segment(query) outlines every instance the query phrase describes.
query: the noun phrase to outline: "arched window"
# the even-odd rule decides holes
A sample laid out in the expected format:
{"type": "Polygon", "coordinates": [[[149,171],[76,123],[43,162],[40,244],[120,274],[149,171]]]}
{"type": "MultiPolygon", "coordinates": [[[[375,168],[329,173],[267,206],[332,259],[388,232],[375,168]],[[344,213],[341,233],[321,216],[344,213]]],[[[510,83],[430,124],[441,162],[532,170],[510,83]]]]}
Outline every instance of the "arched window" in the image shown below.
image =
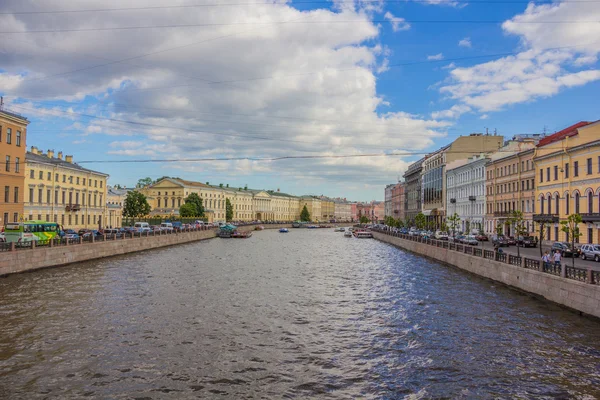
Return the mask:
{"type": "Polygon", "coordinates": [[[588,192],[588,213],[593,213],[593,192],[589,191],[591,192],[588,192]]]}
{"type": "Polygon", "coordinates": [[[540,199],[540,214],[544,214],[545,202],[545,197],[542,196],[540,199]]]}
{"type": "Polygon", "coordinates": [[[159,197],[157,200],[157,207],[160,208],[161,206],[161,200],[159,197]]]}
{"type": "Polygon", "coordinates": [[[580,196],[578,192],[576,192],[575,195],[575,213],[578,214],[579,214],[580,210],[579,204],[580,196]]]}
{"type": "Polygon", "coordinates": [[[557,192],[555,200],[555,214],[558,215],[559,215],[559,195],[557,192]]]}
{"type": "Polygon", "coordinates": [[[567,192],[564,197],[565,197],[565,214],[568,215],[569,215],[570,211],[570,196],[567,192]]]}
{"type": "Polygon", "coordinates": [[[548,214],[552,214],[552,199],[551,195],[548,195],[548,208],[547,206],[548,210],[548,214]]]}

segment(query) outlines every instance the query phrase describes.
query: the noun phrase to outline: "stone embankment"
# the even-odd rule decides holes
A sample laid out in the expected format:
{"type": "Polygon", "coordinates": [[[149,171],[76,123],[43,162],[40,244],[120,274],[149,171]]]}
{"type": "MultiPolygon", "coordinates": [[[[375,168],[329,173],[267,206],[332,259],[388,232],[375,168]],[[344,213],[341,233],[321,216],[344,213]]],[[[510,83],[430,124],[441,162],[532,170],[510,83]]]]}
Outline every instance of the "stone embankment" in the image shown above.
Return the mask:
{"type": "Polygon", "coordinates": [[[374,238],[406,250],[461,269],[551,301],[588,315],[600,318],[600,272],[596,271],[573,268],[565,264],[561,266],[548,265],[544,266],[539,260],[534,260],[481,249],[477,247],[415,237],[385,232],[373,232],[374,238]]]}
{"type": "MultiPolygon", "coordinates": [[[[43,268],[55,267],[80,262],[137,252],[213,238],[216,236],[216,229],[207,229],[168,234],[151,234],[147,236],[123,237],[111,240],[97,240],[93,242],[84,242],[70,243],[66,241],[55,241],[50,245],[24,249],[13,248],[13,251],[0,251],[0,276],[30,271],[43,268]]],[[[264,229],[278,229],[282,227],[290,228],[292,224],[266,224],[264,229]]],[[[251,231],[255,229],[255,225],[239,226],[238,231],[251,231]]]]}

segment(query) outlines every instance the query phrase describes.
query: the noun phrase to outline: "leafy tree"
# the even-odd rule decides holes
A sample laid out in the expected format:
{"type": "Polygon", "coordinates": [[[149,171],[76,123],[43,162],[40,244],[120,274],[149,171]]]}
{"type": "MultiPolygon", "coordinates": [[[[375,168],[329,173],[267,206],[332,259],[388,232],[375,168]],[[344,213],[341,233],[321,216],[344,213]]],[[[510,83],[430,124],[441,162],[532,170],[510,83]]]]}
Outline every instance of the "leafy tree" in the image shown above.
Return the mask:
{"type": "Polygon", "coordinates": [[[446,222],[447,221],[442,221],[440,228],[440,230],[444,232],[448,232],[448,226],[446,222]]]}
{"type": "Polygon", "coordinates": [[[454,239],[455,235],[456,227],[457,227],[460,221],[460,216],[456,213],[455,213],[449,217],[446,218],[447,222],[449,225],[452,232],[452,236],[454,239]]]}
{"type": "Polygon", "coordinates": [[[502,235],[503,233],[503,224],[500,222],[498,222],[495,228],[495,233],[498,235],[502,235]]]}
{"type": "Polygon", "coordinates": [[[181,217],[193,217],[197,216],[197,210],[195,204],[191,203],[184,203],[180,208],[179,213],[181,217]]]}
{"type": "MultiPolygon", "coordinates": [[[[525,224],[525,220],[521,211],[515,210],[510,214],[508,221],[512,227],[514,233],[518,241],[518,237],[527,234],[527,230],[525,224]]],[[[520,256],[520,248],[517,244],[517,250],[519,258],[520,256]]]]}
{"type": "MultiPolygon", "coordinates": [[[[582,218],[580,214],[572,214],[568,216],[567,221],[561,221],[560,224],[562,225],[561,230],[566,233],[571,240],[573,252],[575,248],[575,243],[576,239],[582,236],[582,234],[579,229],[579,224],[582,223],[582,218]]],[[[572,266],[575,267],[575,258],[573,253],[572,260],[572,266]]]]}
{"type": "Polygon", "coordinates": [[[185,203],[194,205],[195,209],[195,214],[194,216],[200,217],[204,217],[205,211],[202,198],[199,197],[197,193],[191,193],[184,200],[185,203]]]}
{"type": "Polygon", "coordinates": [[[301,221],[305,222],[309,222],[311,217],[306,205],[305,204],[301,212],[300,217],[301,221]]]}
{"type": "Polygon", "coordinates": [[[365,224],[369,223],[369,218],[365,216],[361,216],[359,222],[361,224],[365,224]]]}
{"type": "Polygon", "coordinates": [[[148,186],[152,184],[153,184],[153,180],[149,177],[147,177],[138,180],[137,186],[141,188],[142,187],[148,186]]]}
{"type": "Polygon", "coordinates": [[[233,208],[229,198],[226,198],[226,222],[230,222],[233,218],[233,208]]]}
{"type": "Polygon", "coordinates": [[[139,192],[135,191],[131,191],[127,193],[126,198],[124,202],[123,212],[123,216],[133,218],[145,216],[149,214],[151,210],[151,208],[147,201],[146,196],[139,192]]]}
{"type": "Polygon", "coordinates": [[[423,229],[426,225],[426,218],[424,214],[420,213],[418,213],[415,217],[415,224],[418,229],[423,229]]]}

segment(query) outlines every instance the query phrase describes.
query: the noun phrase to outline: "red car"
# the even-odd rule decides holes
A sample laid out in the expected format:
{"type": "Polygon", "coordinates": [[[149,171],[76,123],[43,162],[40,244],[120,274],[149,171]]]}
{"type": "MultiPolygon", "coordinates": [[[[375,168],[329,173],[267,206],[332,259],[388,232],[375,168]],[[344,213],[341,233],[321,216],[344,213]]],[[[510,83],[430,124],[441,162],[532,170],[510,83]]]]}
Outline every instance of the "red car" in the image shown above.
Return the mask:
{"type": "Polygon", "coordinates": [[[479,241],[488,241],[488,237],[485,235],[477,235],[476,238],[479,241]]]}

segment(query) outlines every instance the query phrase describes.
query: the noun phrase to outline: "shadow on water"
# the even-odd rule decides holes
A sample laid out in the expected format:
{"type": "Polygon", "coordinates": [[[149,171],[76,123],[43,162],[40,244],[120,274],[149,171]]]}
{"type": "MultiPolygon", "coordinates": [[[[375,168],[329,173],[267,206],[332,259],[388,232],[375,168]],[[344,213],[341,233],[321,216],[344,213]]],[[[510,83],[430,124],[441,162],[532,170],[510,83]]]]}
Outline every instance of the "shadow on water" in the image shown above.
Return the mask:
{"type": "Polygon", "coordinates": [[[299,230],[284,234],[265,230],[246,240],[213,240],[0,279],[0,313],[3,328],[0,340],[0,397],[15,399],[96,397],[103,398],[312,398],[335,399],[374,398],[600,398],[600,324],[506,288],[372,240],[351,239],[330,230],[299,230]]]}

